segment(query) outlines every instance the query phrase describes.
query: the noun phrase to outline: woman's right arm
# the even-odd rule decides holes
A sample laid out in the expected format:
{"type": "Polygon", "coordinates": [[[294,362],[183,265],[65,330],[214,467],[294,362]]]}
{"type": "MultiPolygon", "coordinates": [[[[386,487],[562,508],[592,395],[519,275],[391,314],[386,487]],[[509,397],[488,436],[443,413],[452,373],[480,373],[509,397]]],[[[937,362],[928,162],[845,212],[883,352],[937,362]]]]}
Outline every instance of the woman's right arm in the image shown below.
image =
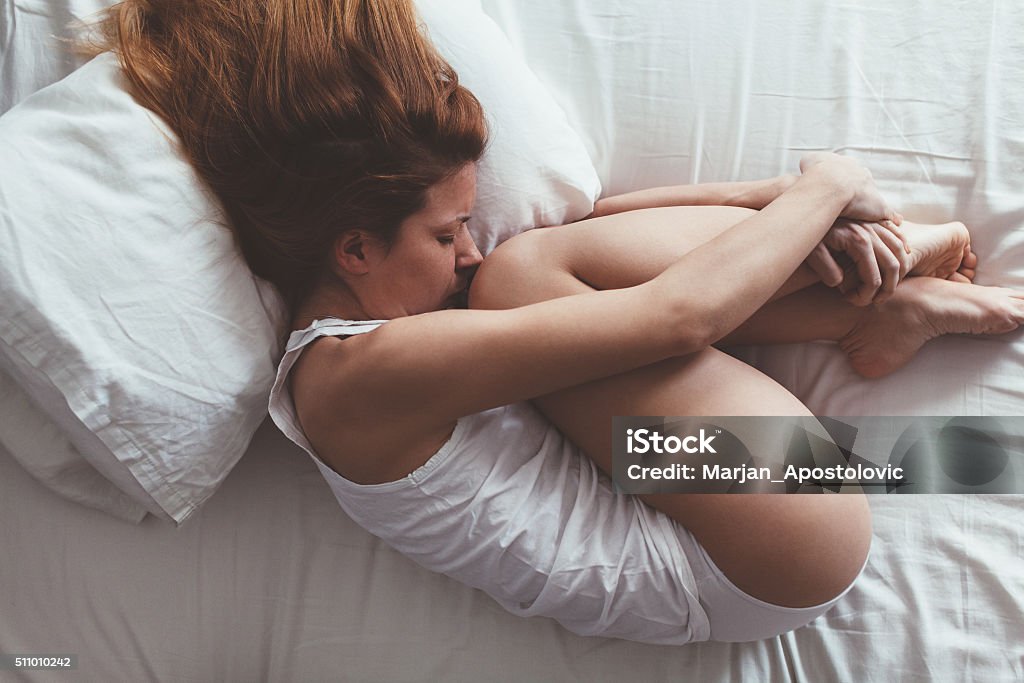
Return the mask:
{"type": "MultiPolygon", "coordinates": [[[[761,307],[806,257],[843,211],[857,213],[867,220],[886,218],[889,213],[865,170],[848,160],[817,164],[766,208],[697,248],[649,282],[626,289],[598,291],[500,311],[450,310],[395,319],[371,333],[347,340],[334,362],[325,364],[320,405],[341,407],[349,416],[361,411],[376,420],[394,420],[403,432],[430,431],[461,416],[546,394],[704,348],[728,333],[761,307]]],[[[500,247],[489,259],[503,259],[500,247]]]]}

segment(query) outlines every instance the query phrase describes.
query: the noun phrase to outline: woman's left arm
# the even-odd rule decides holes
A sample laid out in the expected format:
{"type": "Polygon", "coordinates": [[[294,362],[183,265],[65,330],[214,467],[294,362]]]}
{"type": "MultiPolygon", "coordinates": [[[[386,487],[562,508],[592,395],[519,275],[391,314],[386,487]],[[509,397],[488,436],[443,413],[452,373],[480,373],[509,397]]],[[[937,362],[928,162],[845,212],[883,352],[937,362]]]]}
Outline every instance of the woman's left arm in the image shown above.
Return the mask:
{"type": "MultiPolygon", "coordinates": [[[[897,220],[874,224],[857,224],[841,220],[808,257],[805,264],[829,287],[841,287],[849,302],[859,306],[882,302],[891,296],[897,284],[906,274],[909,248],[898,226],[903,217],[897,215],[897,220]],[[831,251],[844,254],[855,266],[853,273],[845,273],[831,251]]],[[[793,186],[799,175],[782,175],[767,180],[693,184],[652,188],[602,198],[595,203],[594,210],[584,220],[641,209],[677,206],[730,206],[761,210],[793,186]]],[[[780,291],[779,296],[790,292],[780,291]]]]}
{"type": "Polygon", "coordinates": [[[651,188],[603,198],[596,201],[593,212],[586,218],[593,218],[640,209],[675,206],[733,206],[760,210],[775,200],[795,183],[798,175],[783,175],[773,178],[756,181],[707,183],[651,188]]]}

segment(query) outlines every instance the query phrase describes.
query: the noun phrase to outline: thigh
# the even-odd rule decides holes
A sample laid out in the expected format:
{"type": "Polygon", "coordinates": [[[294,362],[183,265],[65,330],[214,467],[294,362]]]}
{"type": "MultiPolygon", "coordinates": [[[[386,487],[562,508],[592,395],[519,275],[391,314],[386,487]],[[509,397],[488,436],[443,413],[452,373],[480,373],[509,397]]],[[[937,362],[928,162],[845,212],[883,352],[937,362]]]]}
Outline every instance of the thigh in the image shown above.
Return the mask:
{"type": "MultiPolygon", "coordinates": [[[[487,263],[474,287],[474,308],[509,308],[582,291],[577,285],[595,289],[613,289],[634,286],[651,280],[688,252],[711,240],[756,212],[750,209],[720,206],[681,206],[632,211],[550,228],[538,228],[512,238],[498,248],[502,258],[487,263]],[[503,267],[494,268],[496,261],[503,267]]],[[[815,282],[818,278],[806,265],[802,265],[772,298],[778,298],[815,282]]]]}
{"type": "Polygon", "coordinates": [[[646,282],[659,274],[686,253],[718,236],[724,231],[756,213],[751,209],[721,206],[681,206],[637,210],[542,230],[546,258],[556,260],[582,280],[597,289],[623,288],[646,282]]]}
{"type": "Polygon", "coordinates": [[[612,417],[628,415],[696,415],[736,415],[743,416],[772,415],[811,415],[810,411],[794,396],[778,383],[754,368],[714,348],[709,348],[696,354],[670,359],[621,374],[569,388],[534,400],[535,404],[551,419],[606,472],[611,472],[611,442],[609,438],[612,417]]]}
{"type": "MultiPolygon", "coordinates": [[[[724,574],[741,590],[761,600],[786,607],[809,607],[827,602],[847,588],[862,568],[870,543],[870,521],[866,502],[861,495],[663,494],[642,496],[643,500],[683,525],[697,539],[724,574]]],[[[805,406],[789,392],[759,371],[713,348],[684,358],[673,359],[535,399],[540,410],[606,472],[611,471],[611,418],[617,415],[811,415],[805,406]]]]}
{"type": "Polygon", "coordinates": [[[614,289],[635,286],[654,278],[686,253],[712,239],[756,212],[744,208],[716,207],[671,207],[633,211],[550,228],[539,228],[522,233],[499,246],[493,256],[488,256],[474,281],[472,304],[474,308],[510,308],[595,289],[614,289]]]}
{"type": "MultiPolygon", "coordinates": [[[[647,495],[644,500],[689,529],[732,582],[755,597],[781,606],[802,607],[824,603],[845,589],[861,569],[870,541],[870,518],[862,495],[647,495]]],[[[680,207],[653,220],[644,211],[619,215],[636,220],[628,224],[602,219],[526,233],[504,245],[506,255],[500,268],[488,270],[474,307],[507,308],[604,288],[629,286],[653,277],[675,258],[746,217],[725,207],[680,207]]],[[[610,418],[621,415],[810,415],[798,399],[761,372],[711,347],[691,356],[676,358],[535,399],[540,410],[606,472],[611,468],[610,418]]]]}

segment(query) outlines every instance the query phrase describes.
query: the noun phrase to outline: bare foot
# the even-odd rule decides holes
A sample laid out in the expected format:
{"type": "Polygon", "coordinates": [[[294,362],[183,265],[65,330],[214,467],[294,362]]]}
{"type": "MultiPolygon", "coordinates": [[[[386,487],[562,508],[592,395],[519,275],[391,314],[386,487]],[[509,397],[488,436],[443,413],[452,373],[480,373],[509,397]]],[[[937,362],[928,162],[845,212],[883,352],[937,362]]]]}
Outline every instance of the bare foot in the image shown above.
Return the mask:
{"type": "Polygon", "coordinates": [[[1003,334],[1017,329],[1024,321],[1024,291],[982,286],[930,277],[917,277],[901,282],[892,298],[883,304],[867,310],[861,319],[839,343],[855,370],[864,377],[875,378],[887,375],[906,364],[928,340],[946,334],[969,334],[988,335],[1003,334]]]}
{"type": "MultiPolygon", "coordinates": [[[[903,220],[898,229],[902,232],[910,249],[910,254],[901,254],[901,283],[905,277],[926,276],[966,283],[973,282],[978,262],[977,256],[971,251],[969,231],[963,223],[953,222],[942,224],[919,224],[903,220]]],[[[857,264],[844,257],[844,276],[838,290],[845,295],[857,289],[862,284],[857,264]]]]}
{"type": "Polygon", "coordinates": [[[959,221],[936,225],[917,224],[904,220],[900,227],[911,247],[908,276],[927,276],[945,279],[950,278],[960,282],[969,282],[973,280],[977,258],[970,249],[970,235],[965,225],[959,221]]]}

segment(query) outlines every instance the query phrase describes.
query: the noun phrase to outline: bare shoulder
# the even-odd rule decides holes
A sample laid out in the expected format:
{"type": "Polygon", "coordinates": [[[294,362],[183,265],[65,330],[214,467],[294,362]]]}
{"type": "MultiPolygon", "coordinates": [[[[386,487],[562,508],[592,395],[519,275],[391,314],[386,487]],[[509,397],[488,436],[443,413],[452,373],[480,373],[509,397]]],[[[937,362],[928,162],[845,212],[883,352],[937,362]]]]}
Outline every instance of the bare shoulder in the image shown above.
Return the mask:
{"type": "Polygon", "coordinates": [[[456,423],[425,426],[396,415],[379,399],[380,393],[371,387],[374,377],[371,364],[364,362],[361,352],[374,345],[376,332],[345,338],[323,337],[311,343],[301,355],[290,375],[290,387],[299,421],[303,431],[319,458],[345,478],[360,484],[384,483],[402,478],[427,461],[444,443],[452,433],[456,423]]]}

